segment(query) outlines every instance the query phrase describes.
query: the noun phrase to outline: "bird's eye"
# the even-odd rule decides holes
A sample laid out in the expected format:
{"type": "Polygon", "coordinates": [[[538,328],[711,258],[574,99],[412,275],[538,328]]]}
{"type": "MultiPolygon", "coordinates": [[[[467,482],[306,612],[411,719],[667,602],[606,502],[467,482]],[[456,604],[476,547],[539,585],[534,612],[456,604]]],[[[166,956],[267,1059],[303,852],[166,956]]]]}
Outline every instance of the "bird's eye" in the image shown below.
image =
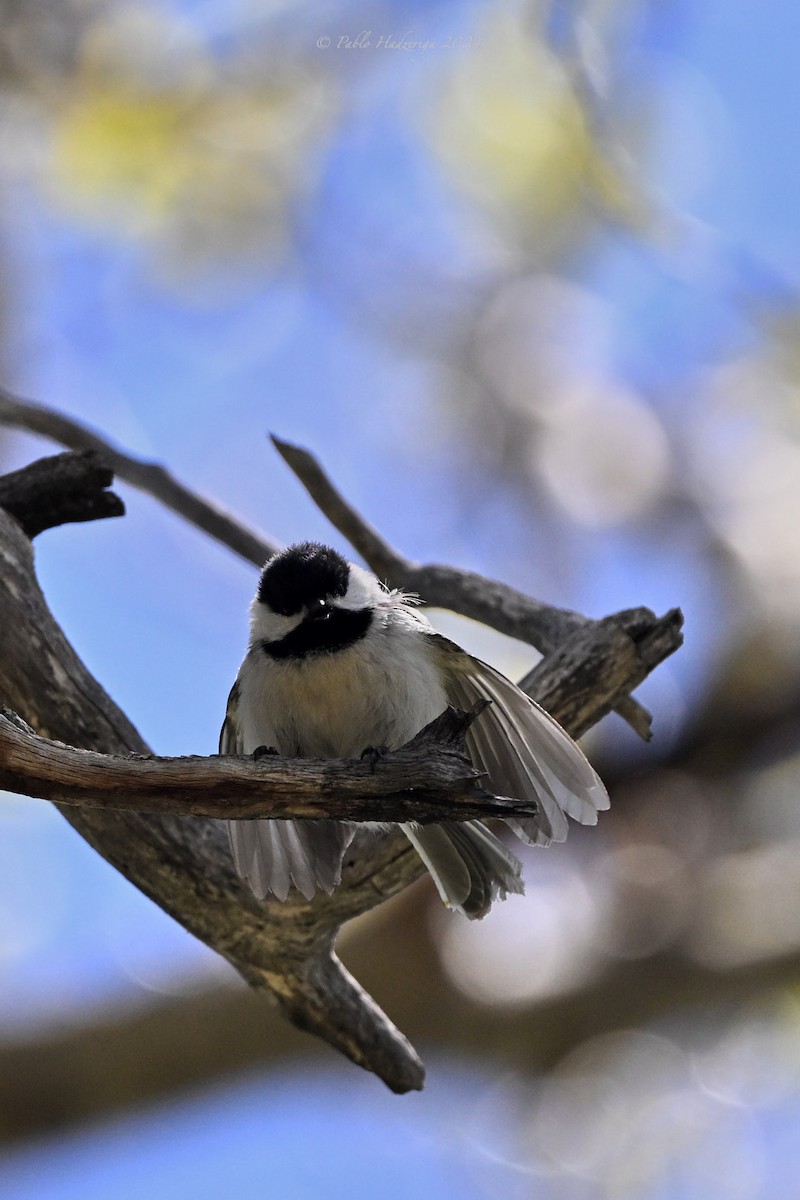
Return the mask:
{"type": "Polygon", "coordinates": [[[331,614],[331,608],[328,601],[323,599],[318,599],[308,606],[307,619],[314,621],[327,620],[331,614]]]}

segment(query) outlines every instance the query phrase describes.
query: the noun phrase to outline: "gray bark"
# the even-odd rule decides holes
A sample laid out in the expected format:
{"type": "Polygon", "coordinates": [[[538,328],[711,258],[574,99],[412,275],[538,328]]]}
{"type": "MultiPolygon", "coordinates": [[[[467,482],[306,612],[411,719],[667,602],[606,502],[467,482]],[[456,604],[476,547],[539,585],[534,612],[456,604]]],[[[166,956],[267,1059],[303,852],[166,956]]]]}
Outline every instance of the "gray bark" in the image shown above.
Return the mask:
{"type": "MultiPolygon", "coordinates": [[[[399,1092],[423,1086],[424,1070],[416,1052],[339,962],[332,947],[341,924],[400,892],[425,869],[402,836],[372,837],[364,854],[364,837],[355,841],[339,890],[309,903],[295,895],[285,904],[257,901],[236,877],[222,828],[210,819],[59,805],[63,816],[99,853],[188,930],[227,959],[250,984],[269,993],[294,1024],[321,1037],[399,1092]]],[[[51,615],[36,581],[31,543],[16,520],[0,510],[0,701],[42,736],[77,748],[112,755],[151,753],[138,732],[84,666],[51,615]]],[[[643,608],[579,628],[557,653],[541,662],[532,695],[575,735],[585,730],[680,645],[680,617],[675,611],[660,619],[643,608]]]]}

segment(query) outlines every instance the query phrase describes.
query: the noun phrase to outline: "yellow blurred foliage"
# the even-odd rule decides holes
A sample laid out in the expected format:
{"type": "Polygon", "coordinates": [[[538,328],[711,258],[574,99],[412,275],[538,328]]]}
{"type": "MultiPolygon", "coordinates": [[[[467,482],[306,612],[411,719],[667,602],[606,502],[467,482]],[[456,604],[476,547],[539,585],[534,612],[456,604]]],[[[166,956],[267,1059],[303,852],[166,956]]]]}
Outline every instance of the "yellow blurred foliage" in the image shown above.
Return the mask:
{"type": "Polygon", "coordinates": [[[55,131],[53,167],[56,185],[76,203],[94,209],[111,204],[120,217],[126,215],[139,226],[162,220],[179,199],[184,189],[203,166],[193,139],[193,114],[183,98],[175,95],[147,96],[103,85],[81,92],[63,113],[55,131]]]}
{"type": "Polygon", "coordinates": [[[169,23],[161,27],[150,14],[147,24],[118,16],[115,26],[90,29],[69,86],[53,102],[48,182],[54,199],[74,216],[105,225],[124,236],[157,239],[166,235],[179,242],[181,251],[208,257],[209,253],[284,243],[287,203],[306,180],[312,149],[335,109],[327,80],[300,65],[263,64],[263,71],[224,69],[210,60],[195,41],[177,36],[169,23]]]}
{"type": "Polygon", "coordinates": [[[639,222],[638,206],[608,149],[597,140],[566,64],[514,12],[501,15],[495,10],[476,40],[476,50],[456,64],[447,78],[427,137],[458,185],[487,207],[517,235],[540,237],[550,242],[562,224],[573,219],[588,199],[619,220],[639,222]]]}

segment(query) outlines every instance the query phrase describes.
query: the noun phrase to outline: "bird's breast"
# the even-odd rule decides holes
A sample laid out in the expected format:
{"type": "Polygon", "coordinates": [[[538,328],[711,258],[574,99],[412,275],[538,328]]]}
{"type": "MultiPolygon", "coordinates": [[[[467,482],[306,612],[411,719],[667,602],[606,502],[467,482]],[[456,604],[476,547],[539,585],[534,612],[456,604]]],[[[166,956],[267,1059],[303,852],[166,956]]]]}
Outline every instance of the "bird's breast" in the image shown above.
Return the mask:
{"type": "Polygon", "coordinates": [[[240,674],[241,694],[239,712],[245,754],[261,744],[272,745],[283,755],[303,757],[358,757],[367,746],[398,748],[443,711],[448,702],[439,674],[421,635],[409,629],[378,629],[371,636],[337,652],[308,656],[296,661],[271,659],[255,646],[250,651],[240,674]]]}

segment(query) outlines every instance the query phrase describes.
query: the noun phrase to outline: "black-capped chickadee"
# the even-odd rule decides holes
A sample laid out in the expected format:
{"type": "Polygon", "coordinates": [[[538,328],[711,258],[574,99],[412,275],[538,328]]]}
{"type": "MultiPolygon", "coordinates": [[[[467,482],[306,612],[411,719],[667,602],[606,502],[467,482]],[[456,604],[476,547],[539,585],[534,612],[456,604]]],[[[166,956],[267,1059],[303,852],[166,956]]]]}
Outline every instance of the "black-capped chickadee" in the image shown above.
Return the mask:
{"type": "MultiPolygon", "coordinates": [[[[220,739],[220,754],[251,754],[263,746],[289,757],[359,757],[366,748],[399,748],[450,705],[469,710],[482,697],[492,702],[467,731],[468,752],[495,794],[538,803],[538,816],[506,822],[524,842],[544,845],[567,837],[567,816],[590,825],[610,802],[602,782],[570,736],[542,709],[500,673],[437,633],[402,592],[387,590],[376,577],[322,544],[302,543],[282,551],[264,566],[250,611],[250,643],[230,696],[220,739]]],[[[352,822],[261,820],[227,822],[236,870],[261,900],[272,895],[283,902],[293,885],[310,901],[318,888],[330,894],[340,881],[343,856],[357,828],[352,822]]],[[[480,820],[400,826],[427,867],[445,904],[474,919],[486,915],[495,897],[523,891],[520,862],[480,820]]]]}

